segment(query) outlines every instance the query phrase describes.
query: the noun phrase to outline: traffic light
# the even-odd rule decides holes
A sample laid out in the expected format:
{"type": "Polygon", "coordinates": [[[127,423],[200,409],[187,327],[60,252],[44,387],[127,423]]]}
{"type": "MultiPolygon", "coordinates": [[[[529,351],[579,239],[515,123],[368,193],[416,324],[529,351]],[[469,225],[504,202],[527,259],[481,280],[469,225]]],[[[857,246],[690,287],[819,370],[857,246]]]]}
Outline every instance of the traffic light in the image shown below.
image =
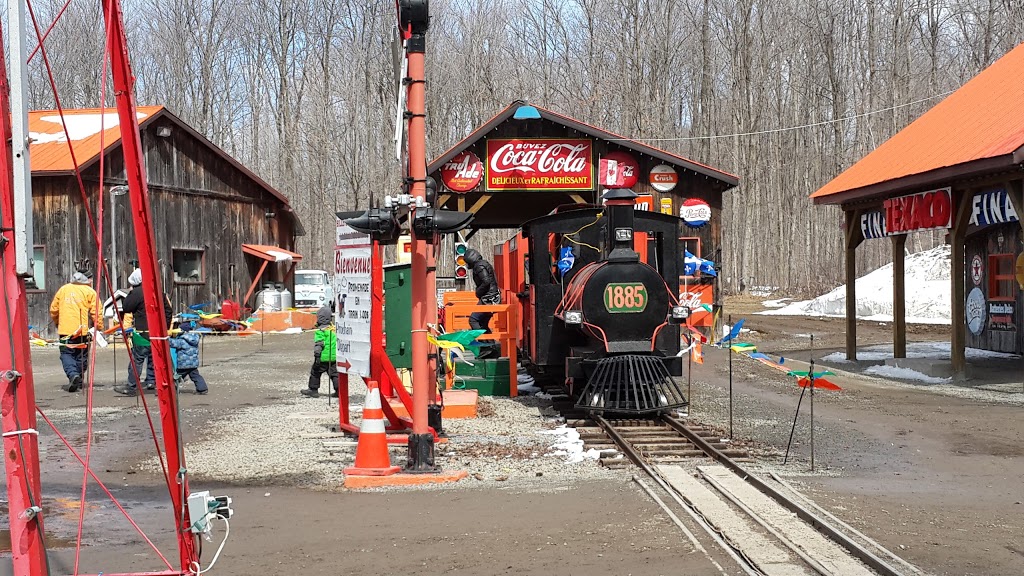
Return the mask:
{"type": "Polygon", "coordinates": [[[468,249],[468,244],[460,238],[455,243],[455,271],[454,273],[456,280],[466,280],[469,273],[468,266],[465,257],[466,252],[468,249]]]}
{"type": "Polygon", "coordinates": [[[433,243],[436,234],[448,234],[457,232],[467,227],[474,218],[474,214],[469,212],[450,211],[428,207],[419,207],[415,212],[412,228],[417,237],[429,243],[433,243]]]}
{"type": "Polygon", "coordinates": [[[372,208],[366,211],[358,212],[338,212],[337,217],[341,219],[349,226],[359,232],[370,235],[372,239],[384,244],[396,244],[401,233],[401,229],[392,211],[388,209],[372,208]]]}

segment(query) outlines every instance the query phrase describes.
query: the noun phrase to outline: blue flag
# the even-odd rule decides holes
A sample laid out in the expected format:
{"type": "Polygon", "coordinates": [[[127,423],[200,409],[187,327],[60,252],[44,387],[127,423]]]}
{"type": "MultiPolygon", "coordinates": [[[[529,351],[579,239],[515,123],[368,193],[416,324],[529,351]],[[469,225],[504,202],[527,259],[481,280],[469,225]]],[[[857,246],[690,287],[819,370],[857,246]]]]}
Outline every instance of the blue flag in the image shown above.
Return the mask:
{"type": "Polygon", "coordinates": [[[688,251],[684,251],[684,275],[692,276],[699,272],[710,276],[717,277],[717,273],[714,268],[714,262],[697,257],[688,251]]]}
{"type": "Polygon", "coordinates": [[[571,245],[560,248],[560,255],[557,265],[560,275],[564,276],[574,266],[575,258],[571,245]]]}

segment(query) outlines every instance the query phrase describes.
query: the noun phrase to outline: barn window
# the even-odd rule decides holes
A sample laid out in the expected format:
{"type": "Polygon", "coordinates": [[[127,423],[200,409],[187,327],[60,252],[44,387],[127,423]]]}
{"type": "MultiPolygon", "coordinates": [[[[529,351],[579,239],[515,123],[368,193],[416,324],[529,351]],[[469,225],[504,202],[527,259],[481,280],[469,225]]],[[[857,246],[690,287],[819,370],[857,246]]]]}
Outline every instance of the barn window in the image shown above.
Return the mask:
{"type": "Polygon", "coordinates": [[[46,287],[45,278],[45,247],[41,245],[35,245],[33,252],[33,276],[26,280],[26,289],[30,291],[45,291],[46,287]]]}
{"type": "Polygon", "coordinates": [[[989,300],[1011,300],[1015,298],[1015,287],[1014,254],[993,254],[989,256],[989,300]]]}
{"type": "Polygon", "coordinates": [[[203,250],[187,249],[174,249],[172,252],[173,259],[172,264],[175,284],[205,284],[205,259],[203,250]]]}

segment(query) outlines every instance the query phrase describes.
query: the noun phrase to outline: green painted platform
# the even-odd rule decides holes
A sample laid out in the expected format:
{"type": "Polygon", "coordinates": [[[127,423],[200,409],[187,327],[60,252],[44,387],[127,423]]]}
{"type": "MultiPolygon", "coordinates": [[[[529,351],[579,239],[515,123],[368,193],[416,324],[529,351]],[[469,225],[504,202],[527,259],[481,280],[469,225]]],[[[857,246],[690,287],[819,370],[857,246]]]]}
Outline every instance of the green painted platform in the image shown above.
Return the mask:
{"type": "Polygon", "coordinates": [[[456,362],[456,379],[454,387],[461,389],[476,389],[480,395],[493,396],[510,396],[510,383],[509,362],[508,358],[482,360],[476,359],[472,360],[473,366],[460,362],[456,362]]]}

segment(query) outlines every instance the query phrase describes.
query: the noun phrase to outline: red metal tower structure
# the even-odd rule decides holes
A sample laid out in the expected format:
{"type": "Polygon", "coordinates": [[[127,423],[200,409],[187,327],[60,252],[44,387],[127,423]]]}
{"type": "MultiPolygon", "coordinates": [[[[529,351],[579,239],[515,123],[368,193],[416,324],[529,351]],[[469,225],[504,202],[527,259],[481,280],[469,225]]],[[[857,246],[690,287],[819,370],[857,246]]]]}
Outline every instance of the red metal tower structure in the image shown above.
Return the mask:
{"type": "MultiPolygon", "coordinates": [[[[0,311],[3,325],[0,329],[0,423],[2,427],[14,574],[30,576],[42,576],[49,573],[44,540],[34,387],[29,346],[27,303],[24,278],[19,274],[15,262],[16,238],[12,176],[10,88],[5,74],[0,76],[0,130],[7,144],[0,158],[0,278],[3,302],[0,311]]],[[[180,569],[169,574],[191,574],[198,561],[195,538],[184,498],[189,492],[181,438],[177,400],[173,386],[164,308],[142,149],[134,96],[134,78],[131,70],[120,0],[103,0],[103,7],[130,199],[146,302],[167,467],[166,478],[179,547],[180,569]]],[[[0,67],[5,63],[4,48],[0,41],[0,67]]]]}

